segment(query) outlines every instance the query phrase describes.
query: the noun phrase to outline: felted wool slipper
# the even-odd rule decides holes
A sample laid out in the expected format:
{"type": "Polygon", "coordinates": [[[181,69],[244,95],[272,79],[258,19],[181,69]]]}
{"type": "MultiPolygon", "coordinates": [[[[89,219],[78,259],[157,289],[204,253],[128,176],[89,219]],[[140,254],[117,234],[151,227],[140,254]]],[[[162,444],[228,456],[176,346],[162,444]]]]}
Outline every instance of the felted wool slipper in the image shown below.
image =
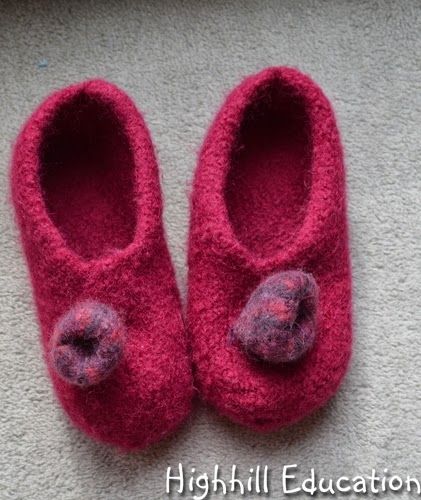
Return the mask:
{"type": "Polygon", "coordinates": [[[325,403],[336,391],[345,373],[351,353],[351,284],[348,248],[343,155],[333,112],[326,97],[312,79],[293,69],[275,66],[248,78],[230,94],[211,127],[201,151],[193,187],[189,244],[188,323],[191,335],[196,382],[203,398],[232,420],[256,430],[270,431],[297,421],[325,403]]]}
{"type": "Polygon", "coordinates": [[[30,118],[22,130],[15,145],[11,174],[12,194],[31,277],[41,328],[45,359],[59,400],[73,422],[90,436],[126,450],[139,449],[159,440],[175,429],[187,416],[191,407],[192,380],[178,293],[161,220],[162,205],[157,164],[149,133],[142,118],[129,98],[111,83],[95,80],[71,86],[50,96],[30,118]]]}

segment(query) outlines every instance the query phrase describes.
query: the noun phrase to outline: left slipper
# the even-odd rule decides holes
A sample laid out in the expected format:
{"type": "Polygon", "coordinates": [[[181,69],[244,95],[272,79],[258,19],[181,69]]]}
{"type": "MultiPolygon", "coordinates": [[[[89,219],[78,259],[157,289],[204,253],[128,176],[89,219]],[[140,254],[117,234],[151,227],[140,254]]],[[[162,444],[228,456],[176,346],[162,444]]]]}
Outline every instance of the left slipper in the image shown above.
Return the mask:
{"type": "Polygon", "coordinates": [[[151,139],[144,120],[127,95],[109,82],[94,80],[70,86],[53,94],[42,103],[23,128],[15,146],[11,176],[13,199],[32,281],[46,363],[58,398],[72,421],[91,437],[126,450],[139,449],[158,441],[176,429],[189,414],[193,389],[190,364],[178,292],[162,224],[162,206],[158,167],[151,139]]]}

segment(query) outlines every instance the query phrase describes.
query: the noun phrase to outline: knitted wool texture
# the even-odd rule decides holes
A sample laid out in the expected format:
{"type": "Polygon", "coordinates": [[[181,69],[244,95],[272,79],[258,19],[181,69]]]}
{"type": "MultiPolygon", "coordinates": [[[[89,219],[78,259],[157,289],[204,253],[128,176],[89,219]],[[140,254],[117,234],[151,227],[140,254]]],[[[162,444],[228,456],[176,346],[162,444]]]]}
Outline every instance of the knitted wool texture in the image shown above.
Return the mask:
{"type": "Polygon", "coordinates": [[[35,111],[22,130],[15,146],[11,173],[12,195],[33,285],[46,361],[58,398],[73,422],[91,437],[117,446],[124,450],[139,449],[161,439],[181,424],[191,410],[192,378],[177,288],[162,225],[162,205],[157,165],[151,140],[144,121],[129,98],[112,84],[97,80],[75,85],[53,94],[35,111]],[[86,351],[88,328],[80,340],[80,328],[93,323],[99,328],[94,337],[103,336],[101,351],[92,356],[95,343],[86,351]],[[90,361],[83,360],[76,349],[85,343],[85,355],[91,355],[90,361]],[[73,342],[72,349],[61,347],[66,339],[73,342]],[[87,318],[76,317],[78,313],[86,314],[87,318]]]}
{"type": "Polygon", "coordinates": [[[270,431],[297,421],[321,406],[335,393],[345,373],[351,353],[351,282],[348,249],[343,155],[333,112],[326,97],[312,79],[293,69],[275,66],[246,79],[229,95],[209,131],[200,154],[193,187],[189,244],[188,323],[191,334],[196,381],[203,398],[232,420],[256,430],[270,431]],[[312,275],[319,288],[316,335],[313,347],[295,363],[272,365],[255,361],[243,352],[238,331],[250,306],[247,302],[260,283],[273,274],[297,269],[312,275]],[[237,346],[227,340],[230,329],[237,330],[237,346]]]}
{"type": "Polygon", "coordinates": [[[300,271],[287,271],[277,273],[264,280],[251,295],[246,305],[231,329],[229,335],[229,342],[243,350],[250,358],[274,364],[293,362],[305,355],[313,345],[316,333],[317,286],[312,276],[300,271]]]}

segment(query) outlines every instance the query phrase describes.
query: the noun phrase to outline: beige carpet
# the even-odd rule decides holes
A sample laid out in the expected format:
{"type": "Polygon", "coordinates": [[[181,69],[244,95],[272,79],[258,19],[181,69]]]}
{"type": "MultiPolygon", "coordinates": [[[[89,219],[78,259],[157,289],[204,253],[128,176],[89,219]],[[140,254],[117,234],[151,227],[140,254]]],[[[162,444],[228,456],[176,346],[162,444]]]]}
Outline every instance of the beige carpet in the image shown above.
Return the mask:
{"type": "Polygon", "coordinates": [[[0,245],[0,499],[137,499],[165,499],[165,468],[182,464],[210,474],[215,463],[227,474],[234,463],[246,474],[250,467],[267,464],[271,470],[271,498],[280,498],[282,465],[295,463],[304,477],[312,466],[322,476],[352,475],[386,467],[395,473],[421,475],[421,247],[420,243],[421,139],[421,3],[417,0],[403,2],[326,0],[300,1],[60,1],[0,2],[0,245]],[[143,453],[120,457],[113,450],[94,443],[71,427],[56,402],[42,363],[35,315],[25,266],[14,229],[9,203],[7,174],[11,143],[25,118],[47,93],[58,87],[93,76],[105,77],[123,87],[134,99],[147,118],[158,152],[165,195],[165,223],[183,297],[186,289],[185,257],[189,186],[200,142],[225,93],[243,77],[268,65],[291,64],[311,74],[320,83],[335,106],[346,149],[354,283],[355,352],[349,374],[337,397],[324,409],[299,425],[266,437],[242,430],[199,405],[188,423],[177,436],[143,453]]]}

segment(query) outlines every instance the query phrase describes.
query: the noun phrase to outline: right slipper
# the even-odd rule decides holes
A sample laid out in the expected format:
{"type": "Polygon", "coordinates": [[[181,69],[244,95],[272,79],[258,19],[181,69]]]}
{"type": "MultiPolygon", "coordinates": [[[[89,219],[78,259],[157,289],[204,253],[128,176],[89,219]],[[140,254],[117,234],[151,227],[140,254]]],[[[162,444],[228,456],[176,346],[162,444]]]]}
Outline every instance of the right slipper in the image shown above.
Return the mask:
{"type": "Polygon", "coordinates": [[[234,421],[260,431],[274,430],[296,421],[323,405],[336,391],[345,373],[351,351],[351,284],[348,247],[344,175],[341,144],[333,113],[328,101],[318,86],[297,70],[281,67],[268,69],[248,78],[230,94],[211,127],[201,151],[192,194],[189,248],[188,319],[197,387],[205,400],[234,421]]]}
{"type": "Polygon", "coordinates": [[[59,400],[72,421],[92,438],[129,450],[142,448],[161,439],[177,428],[190,412],[192,393],[192,378],[178,293],[162,225],[162,205],[157,164],[149,133],[142,118],[132,102],[122,91],[107,82],[96,80],[71,86],[50,96],[29,119],[19,136],[15,147],[11,175],[12,195],[32,281],[41,329],[45,358],[59,400]]]}

